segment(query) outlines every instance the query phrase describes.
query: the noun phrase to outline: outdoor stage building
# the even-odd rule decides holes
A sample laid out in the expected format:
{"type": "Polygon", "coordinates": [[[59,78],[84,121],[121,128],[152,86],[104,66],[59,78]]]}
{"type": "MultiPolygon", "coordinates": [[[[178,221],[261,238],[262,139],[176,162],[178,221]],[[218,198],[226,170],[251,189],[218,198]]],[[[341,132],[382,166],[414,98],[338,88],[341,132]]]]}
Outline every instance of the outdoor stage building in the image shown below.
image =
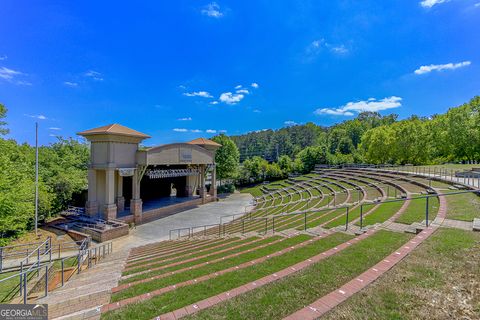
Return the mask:
{"type": "Polygon", "coordinates": [[[150,148],[140,148],[139,144],[150,136],[117,124],[109,125],[80,132],[77,134],[86,138],[91,144],[90,164],[88,171],[88,197],[85,208],[87,214],[93,217],[101,217],[106,220],[118,219],[138,224],[177,212],[190,207],[216,200],[216,183],[215,152],[221,145],[211,140],[200,138],[184,143],[173,143],[150,148]],[[210,187],[207,193],[207,176],[210,181],[210,187]]]}

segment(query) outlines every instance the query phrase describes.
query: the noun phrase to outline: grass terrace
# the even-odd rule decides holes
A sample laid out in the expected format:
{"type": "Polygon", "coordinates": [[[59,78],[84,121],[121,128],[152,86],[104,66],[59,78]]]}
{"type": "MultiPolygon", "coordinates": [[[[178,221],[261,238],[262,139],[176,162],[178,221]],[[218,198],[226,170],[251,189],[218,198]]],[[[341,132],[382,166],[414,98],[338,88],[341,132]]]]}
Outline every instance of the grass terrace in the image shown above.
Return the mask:
{"type": "Polygon", "coordinates": [[[365,240],[356,243],[344,250],[311,266],[306,269],[285,278],[219,304],[185,319],[280,319],[292,313],[342,285],[372,266],[410,239],[409,235],[383,231],[379,231],[365,240]]]}

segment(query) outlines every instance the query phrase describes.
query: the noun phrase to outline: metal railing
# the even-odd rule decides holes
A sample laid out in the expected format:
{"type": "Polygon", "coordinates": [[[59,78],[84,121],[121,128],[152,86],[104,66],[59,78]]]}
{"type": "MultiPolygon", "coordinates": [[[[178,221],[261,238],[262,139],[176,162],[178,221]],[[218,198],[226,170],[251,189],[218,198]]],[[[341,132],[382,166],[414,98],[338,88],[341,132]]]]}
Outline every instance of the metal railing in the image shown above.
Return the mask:
{"type": "MultiPolygon", "coordinates": [[[[63,287],[65,283],[75,274],[81,273],[83,269],[88,269],[95,265],[106,256],[110,254],[113,250],[113,246],[112,242],[103,243],[90,248],[88,247],[89,243],[84,239],[78,254],[65,257],[60,260],[60,267],[53,261],[44,262],[38,259],[37,263],[31,264],[29,268],[21,270],[17,273],[0,280],[0,286],[10,280],[16,278],[20,278],[17,283],[3,299],[2,302],[8,302],[16,296],[22,298],[23,303],[27,303],[30,291],[34,289],[38,286],[43,286],[44,290],[44,296],[48,296],[48,292],[58,287],[59,285],[63,287]],[[56,284],[54,288],[50,288],[51,284],[50,270],[60,273],[60,282],[56,284]],[[45,267],[45,273],[43,279],[39,279],[40,271],[45,267]],[[70,260],[70,264],[66,268],[66,261],[70,260]],[[30,282],[32,288],[28,289],[28,282],[30,282]],[[32,283],[36,278],[37,281],[32,283]]],[[[45,254],[49,254],[49,249],[45,254]]]]}
{"type": "Polygon", "coordinates": [[[39,251],[42,253],[47,250],[49,250],[52,256],[57,256],[56,259],[61,259],[62,252],[75,251],[81,250],[84,246],[89,244],[91,240],[90,238],[85,238],[84,240],[64,242],[60,242],[56,244],[52,244],[48,239],[44,241],[17,245],[13,245],[0,247],[0,273],[21,267],[20,266],[20,262],[11,264],[10,266],[6,266],[7,261],[14,261],[20,259],[25,260],[23,265],[29,265],[32,258],[32,253],[39,251]],[[45,245],[45,241],[49,241],[48,245],[45,245]]]}

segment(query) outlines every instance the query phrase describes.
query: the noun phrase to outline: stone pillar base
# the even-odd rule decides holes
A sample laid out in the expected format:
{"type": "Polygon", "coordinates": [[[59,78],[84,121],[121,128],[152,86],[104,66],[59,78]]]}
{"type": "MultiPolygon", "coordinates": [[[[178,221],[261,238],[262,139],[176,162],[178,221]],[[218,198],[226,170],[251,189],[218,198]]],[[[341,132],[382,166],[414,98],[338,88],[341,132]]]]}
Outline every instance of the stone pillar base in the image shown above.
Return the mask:
{"type": "Polygon", "coordinates": [[[122,195],[122,197],[117,197],[116,200],[117,207],[117,211],[120,212],[124,211],[125,207],[125,199],[122,195]]]}
{"type": "Polygon", "coordinates": [[[116,204],[109,204],[104,206],[104,219],[108,221],[114,219],[116,219],[117,215],[117,208],[116,204]]]}
{"type": "Polygon", "coordinates": [[[98,213],[98,203],[95,201],[87,201],[85,207],[85,213],[90,216],[92,217],[97,215],[98,213]]]}
{"type": "Polygon", "coordinates": [[[134,216],[134,220],[135,224],[141,224],[142,220],[142,200],[140,199],[132,199],[130,202],[130,210],[131,212],[134,216]]]}

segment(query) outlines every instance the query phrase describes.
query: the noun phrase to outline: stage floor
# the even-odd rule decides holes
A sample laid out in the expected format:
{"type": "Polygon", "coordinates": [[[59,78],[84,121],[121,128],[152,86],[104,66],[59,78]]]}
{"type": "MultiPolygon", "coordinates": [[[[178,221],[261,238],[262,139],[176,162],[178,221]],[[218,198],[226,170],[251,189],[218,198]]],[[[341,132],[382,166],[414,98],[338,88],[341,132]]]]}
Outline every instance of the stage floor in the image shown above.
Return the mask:
{"type": "MultiPolygon", "coordinates": [[[[157,199],[144,201],[142,205],[142,211],[145,212],[150,210],[155,209],[166,207],[177,204],[190,201],[195,200],[200,198],[200,196],[192,196],[190,197],[165,197],[157,199]]],[[[131,215],[129,208],[125,210],[117,213],[117,217],[119,218],[131,215]]]]}

